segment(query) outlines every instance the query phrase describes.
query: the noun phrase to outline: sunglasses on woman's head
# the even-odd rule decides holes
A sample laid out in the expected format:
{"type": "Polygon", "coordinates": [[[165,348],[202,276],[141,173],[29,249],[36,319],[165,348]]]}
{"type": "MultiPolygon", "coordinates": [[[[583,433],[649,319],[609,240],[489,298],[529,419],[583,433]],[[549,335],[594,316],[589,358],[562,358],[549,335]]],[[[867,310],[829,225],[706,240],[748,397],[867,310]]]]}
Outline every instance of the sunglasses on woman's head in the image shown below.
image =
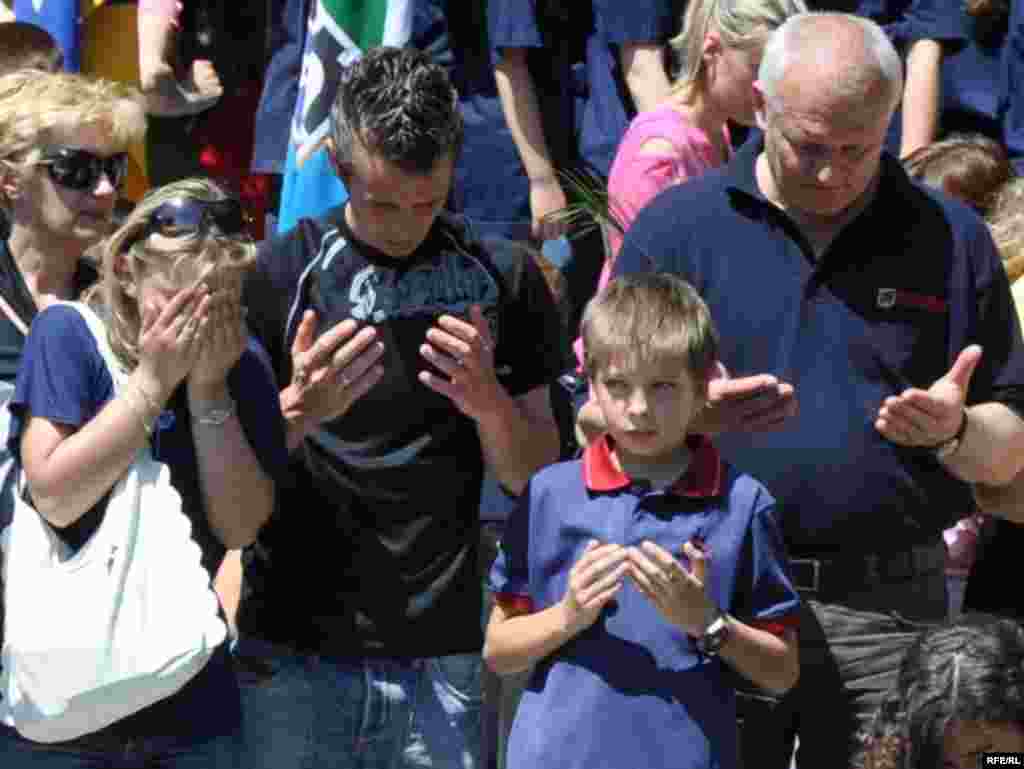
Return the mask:
{"type": "Polygon", "coordinates": [[[181,197],[165,201],[151,212],[144,227],[124,244],[125,252],[137,242],[155,233],[170,238],[175,238],[213,231],[224,236],[248,235],[247,225],[249,220],[240,202],[233,198],[211,200],[189,197],[181,197]]]}
{"type": "Polygon", "coordinates": [[[43,156],[39,163],[47,166],[51,179],[60,186],[77,191],[91,191],[95,189],[104,174],[114,189],[119,189],[126,178],[128,165],[128,154],[123,152],[106,157],[102,157],[84,149],[62,148],[43,156]]]}

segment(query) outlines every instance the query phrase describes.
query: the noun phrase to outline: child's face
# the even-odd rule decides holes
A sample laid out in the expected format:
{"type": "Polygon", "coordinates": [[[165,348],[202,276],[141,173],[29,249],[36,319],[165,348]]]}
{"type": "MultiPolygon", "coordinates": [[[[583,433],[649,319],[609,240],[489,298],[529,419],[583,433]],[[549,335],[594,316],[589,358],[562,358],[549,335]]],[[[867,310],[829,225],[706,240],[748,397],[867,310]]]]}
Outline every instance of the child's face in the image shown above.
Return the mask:
{"type": "Polygon", "coordinates": [[[655,362],[631,361],[617,355],[597,373],[591,384],[594,398],[602,410],[609,433],[619,449],[640,457],[653,458],[675,451],[685,440],[688,426],[706,400],[707,382],[696,382],[690,373],[683,358],[665,358],[655,362]]]}

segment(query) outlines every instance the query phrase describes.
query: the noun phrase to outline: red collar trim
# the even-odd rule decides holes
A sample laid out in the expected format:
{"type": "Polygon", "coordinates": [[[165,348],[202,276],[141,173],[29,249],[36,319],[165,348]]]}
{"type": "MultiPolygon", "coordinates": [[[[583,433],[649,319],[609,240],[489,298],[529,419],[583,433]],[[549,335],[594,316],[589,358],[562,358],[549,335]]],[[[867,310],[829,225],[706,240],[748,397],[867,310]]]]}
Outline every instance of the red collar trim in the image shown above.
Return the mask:
{"type": "MultiPolygon", "coordinates": [[[[668,490],[674,494],[694,498],[706,498],[721,495],[723,467],[719,452],[704,435],[692,435],[687,437],[686,444],[693,454],[689,468],[668,490]]],[[[630,477],[616,468],[612,455],[612,448],[609,437],[605,435],[591,444],[584,450],[582,462],[584,481],[588,489],[595,492],[609,492],[629,486],[632,482],[630,477]]]]}

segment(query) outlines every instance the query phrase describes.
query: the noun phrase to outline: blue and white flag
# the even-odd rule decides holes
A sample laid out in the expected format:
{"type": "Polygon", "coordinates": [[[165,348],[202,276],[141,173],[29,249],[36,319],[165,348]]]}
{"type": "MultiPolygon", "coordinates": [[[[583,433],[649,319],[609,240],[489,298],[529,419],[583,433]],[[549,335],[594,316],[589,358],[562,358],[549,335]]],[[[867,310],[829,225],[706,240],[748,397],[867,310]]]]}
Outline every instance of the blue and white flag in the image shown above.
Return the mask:
{"type": "Polygon", "coordinates": [[[291,229],[302,217],[314,217],[343,202],[347,197],[343,186],[331,167],[330,160],[322,144],[329,132],[330,113],[342,69],[361,55],[364,50],[381,45],[402,46],[409,42],[412,30],[413,0],[315,0],[311,8],[306,39],[306,45],[286,168],[284,175],[278,225],[279,233],[291,229]]]}

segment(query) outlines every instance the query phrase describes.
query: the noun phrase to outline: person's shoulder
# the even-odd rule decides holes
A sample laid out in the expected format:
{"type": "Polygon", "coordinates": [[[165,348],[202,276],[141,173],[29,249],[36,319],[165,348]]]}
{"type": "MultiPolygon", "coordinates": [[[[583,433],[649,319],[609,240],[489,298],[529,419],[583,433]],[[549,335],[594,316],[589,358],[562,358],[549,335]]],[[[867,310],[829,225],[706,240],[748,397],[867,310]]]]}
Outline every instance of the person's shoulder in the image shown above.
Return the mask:
{"type": "Polygon", "coordinates": [[[63,335],[92,338],[88,323],[80,311],[73,304],[62,302],[57,302],[50,305],[40,312],[34,321],[30,329],[30,335],[41,335],[59,337],[63,335]]]}
{"type": "Polygon", "coordinates": [[[341,225],[344,207],[340,206],[316,218],[303,218],[291,229],[261,242],[257,247],[257,270],[266,276],[276,287],[288,288],[298,281],[308,266],[324,252],[328,240],[341,241],[341,225]]]}
{"type": "Polygon", "coordinates": [[[558,509],[557,500],[561,498],[585,496],[587,492],[584,477],[582,460],[577,459],[553,463],[546,466],[535,472],[529,482],[530,504],[546,505],[555,500],[554,511],[558,509]]]}
{"type": "Polygon", "coordinates": [[[773,508],[775,504],[774,497],[764,484],[748,473],[723,461],[721,477],[721,495],[723,504],[730,513],[753,515],[762,510],[773,508]]]}

